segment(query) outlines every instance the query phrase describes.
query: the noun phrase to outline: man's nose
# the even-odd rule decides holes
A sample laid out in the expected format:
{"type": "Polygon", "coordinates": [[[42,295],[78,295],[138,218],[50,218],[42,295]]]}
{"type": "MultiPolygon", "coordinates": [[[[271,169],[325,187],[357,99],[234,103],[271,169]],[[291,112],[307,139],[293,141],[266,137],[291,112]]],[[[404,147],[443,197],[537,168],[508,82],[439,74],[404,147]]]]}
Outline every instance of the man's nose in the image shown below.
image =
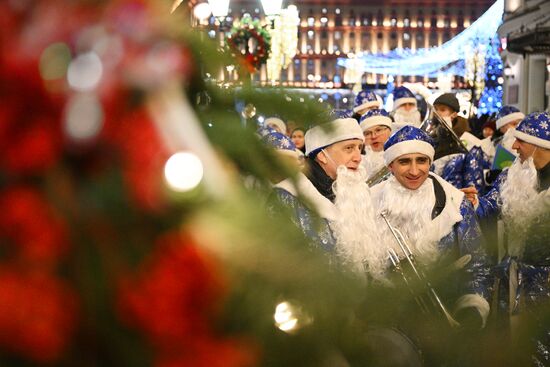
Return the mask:
{"type": "Polygon", "coordinates": [[[517,150],[519,150],[519,144],[517,140],[518,139],[514,140],[514,142],[512,146],[512,149],[517,150]]]}
{"type": "Polygon", "coordinates": [[[356,162],[360,162],[361,158],[361,149],[359,146],[358,148],[354,150],[354,153],[352,159],[356,162]]]}
{"type": "Polygon", "coordinates": [[[417,163],[412,161],[411,166],[409,171],[411,175],[418,175],[419,171],[419,168],[417,163]]]}

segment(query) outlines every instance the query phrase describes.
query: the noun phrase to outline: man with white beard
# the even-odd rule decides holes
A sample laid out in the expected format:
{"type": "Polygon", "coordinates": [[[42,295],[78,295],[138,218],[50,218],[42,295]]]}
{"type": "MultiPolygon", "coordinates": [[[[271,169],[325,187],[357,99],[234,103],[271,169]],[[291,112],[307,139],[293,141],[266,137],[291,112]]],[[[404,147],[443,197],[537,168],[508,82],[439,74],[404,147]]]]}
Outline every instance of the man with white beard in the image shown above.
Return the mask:
{"type": "Polygon", "coordinates": [[[509,133],[514,139],[511,148],[518,151],[518,156],[510,168],[506,169],[499,175],[492,188],[487,194],[479,198],[479,204],[472,198],[473,203],[477,205],[476,214],[481,218],[500,214],[511,221],[527,221],[537,203],[537,198],[541,198],[548,192],[550,169],[548,162],[548,158],[550,146],[550,133],[547,127],[550,123],[548,112],[536,112],[529,115],[520,122],[516,129],[512,128],[509,133]]]}
{"type": "MultiPolygon", "coordinates": [[[[473,202],[477,204],[476,214],[481,218],[485,218],[501,214],[505,222],[515,228],[510,234],[521,237],[528,223],[532,220],[538,206],[543,204],[550,184],[550,133],[548,129],[550,122],[549,114],[545,112],[536,112],[529,115],[520,122],[516,129],[508,130],[515,140],[512,144],[511,148],[518,151],[518,156],[510,168],[505,170],[499,175],[492,188],[487,194],[479,198],[479,204],[473,198],[473,202]]],[[[507,248],[507,252],[511,255],[517,255],[522,248],[507,248]]]]}
{"type": "MultiPolygon", "coordinates": [[[[489,311],[487,299],[490,280],[486,258],[482,245],[482,238],[472,205],[464,196],[462,192],[429,170],[435,153],[433,140],[423,131],[412,126],[405,126],[393,134],[384,146],[384,159],[392,174],[389,179],[371,188],[373,205],[377,213],[384,213],[391,224],[402,232],[414,255],[419,262],[425,265],[433,265],[441,261],[454,261],[458,255],[463,266],[457,279],[465,280],[458,285],[464,294],[456,302],[456,310],[460,316],[479,314],[481,321],[481,326],[485,324],[489,311]]],[[[388,227],[379,215],[377,219],[381,246],[368,253],[373,256],[365,258],[370,275],[384,277],[388,270],[387,251],[391,246],[398,254],[402,253],[388,227]]]]}
{"type": "Polygon", "coordinates": [[[403,86],[399,86],[393,92],[393,109],[392,116],[396,124],[400,126],[408,125],[412,125],[416,127],[419,127],[421,123],[421,116],[417,106],[417,101],[413,93],[407,88],[403,86]]]}
{"type": "MultiPolygon", "coordinates": [[[[361,191],[354,189],[348,191],[349,187],[365,182],[364,168],[360,167],[361,153],[363,146],[363,134],[356,120],[351,118],[341,118],[309,129],[305,135],[306,157],[306,169],[305,174],[299,173],[295,180],[288,178],[279,182],[274,185],[277,196],[287,205],[295,209],[296,218],[294,218],[306,235],[314,240],[323,249],[330,252],[336,251],[336,239],[341,237],[334,229],[341,229],[345,232],[350,226],[335,225],[345,216],[340,215],[337,206],[333,203],[338,200],[338,196],[333,190],[333,185],[336,181],[341,189],[340,196],[347,196],[351,192],[361,195],[361,191]],[[315,212],[321,217],[321,225],[316,225],[315,212]],[[311,206],[307,206],[299,200],[300,195],[311,206]],[[360,181],[354,178],[361,177],[360,181]]],[[[362,198],[362,205],[365,206],[368,200],[362,198]]]]}
{"type": "MultiPolygon", "coordinates": [[[[500,280],[500,304],[507,306],[506,312],[510,315],[511,332],[515,327],[515,316],[532,307],[537,310],[537,306],[550,300],[550,248],[549,244],[550,202],[550,116],[548,112],[535,112],[524,118],[515,129],[511,130],[515,140],[512,146],[518,152],[518,156],[511,167],[500,174],[492,190],[483,197],[479,198],[478,215],[484,217],[500,215],[504,224],[504,240],[501,246],[501,254],[502,260],[497,268],[500,280]]],[[[531,357],[535,361],[533,365],[544,365],[550,354],[550,330],[545,320],[537,319],[537,312],[531,314],[539,324],[541,335],[533,340],[536,344],[535,352],[531,357]]]]}
{"type": "Polygon", "coordinates": [[[363,131],[365,146],[365,155],[363,155],[361,162],[362,166],[366,169],[367,177],[370,177],[380,171],[385,166],[383,154],[384,148],[384,144],[388,139],[391,134],[392,123],[392,119],[386,111],[381,109],[371,109],[364,114],[360,120],[360,126],[363,131]]]}

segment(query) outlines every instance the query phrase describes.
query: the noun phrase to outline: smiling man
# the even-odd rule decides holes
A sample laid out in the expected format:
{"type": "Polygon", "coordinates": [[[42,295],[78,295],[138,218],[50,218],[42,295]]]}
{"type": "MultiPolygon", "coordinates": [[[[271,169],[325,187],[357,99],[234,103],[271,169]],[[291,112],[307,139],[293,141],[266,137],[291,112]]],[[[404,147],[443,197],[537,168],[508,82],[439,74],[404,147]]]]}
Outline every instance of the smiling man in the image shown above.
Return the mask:
{"type": "MultiPolygon", "coordinates": [[[[490,307],[486,300],[489,283],[488,270],[485,253],[482,246],[482,238],[472,205],[465,198],[463,193],[429,170],[435,154],[432,139],[423,131],[412,126],[405,126],[391,136],[384,146],[384,160],[394,176],[370,189],[376,213],[385,213],[391,224],[401,230],[413,253],[420,262],[428,265],[444,259],[454,261],[457,254],[464,259],[470,259],[462,270],[462,274],[457,277],[466,281],[459,285],[466,294],[457,300],[457,310],[477,310],[484,325],[490,307]]],[[[389,229],[380,218],[379,228],[382,246],[374,253],[378,252],[377,258],[367,259],[371,273],[384,273],[386,269],[376,269],[376,267],[386,267],[388,262],[380,262],[378,258],[386,253],[388,247],[392,247],[397,253],[401,253],[389,229]]]]}

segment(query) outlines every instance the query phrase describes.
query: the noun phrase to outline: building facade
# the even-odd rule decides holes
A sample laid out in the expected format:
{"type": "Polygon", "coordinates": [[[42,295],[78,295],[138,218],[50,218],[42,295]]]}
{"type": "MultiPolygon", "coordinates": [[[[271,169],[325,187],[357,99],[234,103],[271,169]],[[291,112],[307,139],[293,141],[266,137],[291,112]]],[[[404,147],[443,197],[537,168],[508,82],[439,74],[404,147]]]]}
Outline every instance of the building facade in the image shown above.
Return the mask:
{"type": "MultiPolygon", "coordinates": [[[[388,0],[384,1],[360,0],[301,0],[299,1],[284,1],[283,6],[294,5],[298,7],[300,18],[297,53],[290,67],[282,71],[276,85],[298,88],[317,88],[326,89],[341,88],[346,83],[345,70],[337,64],[337,59],[343,57],[351,57],[364,52],[372,53],[385,52],[398,48],[418,49],[439,46],[465,29],[489,8],[493,1],[483,0],[445,0],[423,1],[388,0]]],[[[263,18],[262,6],[259,0],[231,0],[229,16],[221,21],[212,17],[202,22],[202,26],[208,29],[209,36],[223,42],[223,32],[228,30],[233,21],[247,13],[256,18],[263,18]]],[[[388,75],[362,74],[360,83],[373,86],[387,84],[388,75]]],[[[422,82],[427,86],[431,81],[426,77],[404,77],[398,76],[396,82],[422,82]]],[[[259,84],[269,84],[265,67],[254,77],[259,84]]],[[[231,79],[231,72],[224,71],[220,78],[231,79]]],[[[453,80],[455,88],[462,88],[461,80],[453,80]]]]}
{"type": "Polygon", "coordinates": [[[517,106],[521,111],[528,113],[549,109],[550,91],[550,1],[546,0],[505,0],[505,12],[503,22],[498,31],[504,49],[501,54],[505,68],[506,79],[504,85],[503,103],[517,106]]]}

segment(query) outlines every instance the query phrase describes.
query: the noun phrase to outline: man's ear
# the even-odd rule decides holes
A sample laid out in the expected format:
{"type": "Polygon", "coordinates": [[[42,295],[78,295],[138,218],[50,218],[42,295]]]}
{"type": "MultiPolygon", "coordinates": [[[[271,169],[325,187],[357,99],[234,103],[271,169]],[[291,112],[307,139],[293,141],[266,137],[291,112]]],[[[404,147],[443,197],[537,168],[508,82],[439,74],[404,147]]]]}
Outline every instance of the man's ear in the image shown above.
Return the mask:
{"type": "Polygon", "coordinates": [[[322,150],[317,154],[316,158],[318,162],[324,164],[325,166],[328,162],[326,154],[324,150],[322,150]]]}
{"type": "Polygon", "coordinates": [[[393,168],[393,162],[391,162],[388,166],[388,168],[392,174],[394,173],[393,168]]]}

